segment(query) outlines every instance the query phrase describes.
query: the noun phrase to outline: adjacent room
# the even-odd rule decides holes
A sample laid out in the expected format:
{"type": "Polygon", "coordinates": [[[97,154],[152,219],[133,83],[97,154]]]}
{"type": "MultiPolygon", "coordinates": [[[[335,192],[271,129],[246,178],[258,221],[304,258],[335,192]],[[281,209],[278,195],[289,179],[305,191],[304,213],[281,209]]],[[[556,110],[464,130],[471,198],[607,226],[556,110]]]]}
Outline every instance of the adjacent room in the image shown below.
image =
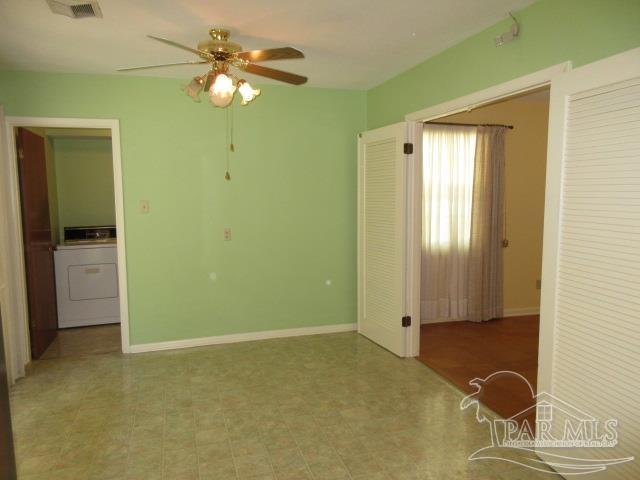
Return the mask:
{"type": "MultiPolygon", "coordinates": [[[[549,88],[539,90],[425,123],[423,147],[423,242],[421,264],[421,331],[420,360],[465,391],[472,392],[474,388],[469,382],[475,378],[484,378],[499,370],[516,371],[525,377],[535,390],[537,378],[538,342],[549,93],[549,88]]],[[[516,382],[503,381],[504,385],[497,385],[485,391],[484,403],[506,417],[523,410],[532,404],[531,393],[516,382]]]]}
{"type": "Polygon", "coordinates": [[[41,359],[120,351],[120,306],[118,296],[117,248],[111,132],[106,129],[15,127],[14,132],[18,155],[19,197],[22,215],[22,235],[29,314],[29,335],[32,359],[41,359]]]}
{"type": "Polygon", "coordinates": [[[636,413],[640,366],[640,7],[638,0],[425,0],[349,2],[153,0],[7,0],[0,2],[0,480],[537,480],[585,475],[594,480],[640,479],[640,417],[636,413]]]}

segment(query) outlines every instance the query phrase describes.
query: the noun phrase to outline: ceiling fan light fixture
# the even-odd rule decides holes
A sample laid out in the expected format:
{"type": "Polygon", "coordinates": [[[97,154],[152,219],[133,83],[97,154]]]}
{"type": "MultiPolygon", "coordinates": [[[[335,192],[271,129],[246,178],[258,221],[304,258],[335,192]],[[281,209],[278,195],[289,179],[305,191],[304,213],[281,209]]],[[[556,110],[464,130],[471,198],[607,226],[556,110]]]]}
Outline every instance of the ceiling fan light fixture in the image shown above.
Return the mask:
{"type": "Polygon", "coordinates": [[[200,102],[200,94],[203,88],[205,82],[204,77],[196,76],[191,81],[188,85],[184,86],[183,89],[195,102],[200,102]]]}
{"type": "MultiPolygon", "coordinates": [[[[244,51],[240,45],[229,40],[230,31],[223,28],[212,28],[209,33],[211,38],[198,43],[196,48],[165,38],[152,35],[146,35],[151,39],[196,55],[198,60],[120,68],[118,71],[132,71],[171,66],[209,64],[209,70],[206,74],[195,77],[181,89],[196,102],[200,102],[201,92],[206,91],[212,104],[217,107],[224,108],[232,104],[236,90],[239,91],[241,105],[247,105],[261,93],[260,89],[255,89],[245,80],[234,75],[230,67],[255,75],[265,77],[292,85],[301,85],[307,82],[307,77],[260,65],[260,62],[272,60],[299,59],[305,57],[302,52],[292,47],[283,47],[244,51]]],[[[46,0],[50,2],[73,1],[71,0],[46,0]]]]}
{"type": "Polygon", "coordinates": [[[246,105],[250,102],[255,99],[255,97],[260,95],[261,91],[260,89],[254,89],[248,82],[244,80],[240,80],[238,83],[238,91],[242,98],[241,105],[246,105]]]}
{"type": "Polygon", "coordinates": [[[229,105],[233,99],[236,88],[231,77],[228,76],[224,73],[219,73],[216,77],[210,88],[209,93],[210,100],[215,106],[223,108],[229,105]]]}

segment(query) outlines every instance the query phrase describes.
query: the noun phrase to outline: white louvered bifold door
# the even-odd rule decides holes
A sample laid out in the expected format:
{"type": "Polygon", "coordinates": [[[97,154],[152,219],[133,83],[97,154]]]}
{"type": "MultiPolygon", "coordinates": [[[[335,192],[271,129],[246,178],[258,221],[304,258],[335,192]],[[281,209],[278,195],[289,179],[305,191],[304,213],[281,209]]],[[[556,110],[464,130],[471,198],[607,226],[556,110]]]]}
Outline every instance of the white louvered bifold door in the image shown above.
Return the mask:
{"type": "Polygon", "coordinates": [[[399,356],[406,356],[406,329],[401,326],[404,313],[406,226],[405,157],[403,147],[406,137],[406,125],[401,123],[362,133],[358,143],[358,332],[399,356]]]}
{"type": "MultiPolygon", "coordinates": [[[[598,419],[618,419],[618,444],[612,448],[596,448],[566,449],[555,453],[582,458],[621,458],[640,455],[640,48],[574,70],[553,80],[551,91],[549,142],[544,244],[538,391],[545,391],[598,419]]],[[[606,470],[588,477],[597,479],[640,479],[640,458],[632,462],[609,466],[606,470]]],[[[564,417],[560,413],[553,419],[558,429],[564,417]]]]}

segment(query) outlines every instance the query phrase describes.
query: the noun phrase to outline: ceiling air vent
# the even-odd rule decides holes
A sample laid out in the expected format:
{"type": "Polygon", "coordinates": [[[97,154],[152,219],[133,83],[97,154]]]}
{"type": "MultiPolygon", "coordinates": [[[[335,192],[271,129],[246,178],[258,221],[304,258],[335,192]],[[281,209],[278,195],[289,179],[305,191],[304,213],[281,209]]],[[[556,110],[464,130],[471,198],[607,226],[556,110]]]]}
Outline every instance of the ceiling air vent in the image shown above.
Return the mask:
{"type": "Polygon", "coordinates": [[[102,13],[97,1],[93,1],[89,2],[85,1],[69,0],[47,0],[48,5],[53,13],[62,15],[77,19],[83,18],[102,17],[102,13]]]}

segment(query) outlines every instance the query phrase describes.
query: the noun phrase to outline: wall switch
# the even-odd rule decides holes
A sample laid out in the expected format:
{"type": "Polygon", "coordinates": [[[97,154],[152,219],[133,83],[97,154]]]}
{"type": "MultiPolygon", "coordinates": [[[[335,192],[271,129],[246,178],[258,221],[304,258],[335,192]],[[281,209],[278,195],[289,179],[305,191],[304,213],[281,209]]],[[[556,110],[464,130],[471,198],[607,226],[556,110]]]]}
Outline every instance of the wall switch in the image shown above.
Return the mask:
{"type": "Polygon", "coordinates": [[[140,200],[139,205],[139,209],[140,213],[145,214],[149,213],[150,208],[148,200],[140,200]]]}
{"type": "Polygon", "coordinates": [[[541,290],[541,280],[536,280],[536,288],[537,290],[541,290]]]}
{"type": "Polygon", "coordinates": [[[224,227],[223,235],[224,241],[230,241],[231,239],[231,229],[230,227],[226,227],[225,229],[224,227]]]}

